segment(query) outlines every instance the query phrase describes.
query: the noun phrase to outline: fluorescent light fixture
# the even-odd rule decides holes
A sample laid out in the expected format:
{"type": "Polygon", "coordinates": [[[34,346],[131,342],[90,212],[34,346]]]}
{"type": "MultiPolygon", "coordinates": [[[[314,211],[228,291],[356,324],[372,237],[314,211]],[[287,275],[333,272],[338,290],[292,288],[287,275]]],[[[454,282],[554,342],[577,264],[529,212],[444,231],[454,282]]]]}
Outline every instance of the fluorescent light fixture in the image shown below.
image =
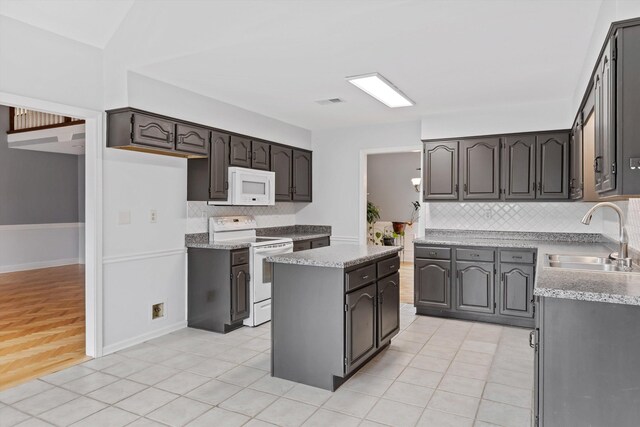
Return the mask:
{"type": "Polygon", "coordinates": [[[346,77],[349,82],[384,104],[391,108],[412,106],[416,104],[390,82],[378,73],[370,73],[362,75],[346,77]]]}

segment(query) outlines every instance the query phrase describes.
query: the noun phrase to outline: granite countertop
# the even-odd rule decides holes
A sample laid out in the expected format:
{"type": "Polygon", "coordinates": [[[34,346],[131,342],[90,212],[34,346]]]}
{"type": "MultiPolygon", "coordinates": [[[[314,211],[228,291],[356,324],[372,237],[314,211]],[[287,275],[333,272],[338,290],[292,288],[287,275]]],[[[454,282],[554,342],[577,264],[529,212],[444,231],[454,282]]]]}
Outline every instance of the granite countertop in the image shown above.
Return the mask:
{"type": "Polygon", "coordinates": [[[313,225],[294,225],[292,226],[270,227],[260,228],[256,229],[256,233],[258,236],[279,237],[292,239],[292,241],[296,241],[312,239],[327,237],[331,236],[331,226],[313,225]]]}
{"type": "Polygon", "coordinates": [[[275,237],[290,238],[293,242],[299,241],[326,237],[330,237],[330,233],[281,233],[283,234],[271,235],[269,237],[275,237]]]}
{"type": "Polygon", "coordinates": [[[279,255],[271,257],[267,257],[265,261],[283,264],[291,264],[337,268],[347,268],[379,258],[395,254],[400,251],[403,247],[395,246],[379,246],[357,245],[336,245],[308,250],[294,253],[279,255]]]}
{"type": "Polygon", "coordinates": [[[188,248],[215,249],[226,250],[233,250],[237,249],[250,248],[250,242],[237,241],[209,243],[209,233],[196,233],[194,234],[187,234],[185,237],[185,246],[188,248]]]}
{"type": "Polygon", "coordinates": [[[545,265],[546,254],[563,254],[601,256],[607,256],[616,248],[616,244],[598,234],[548,233],[484,232],[441,230],[427,230],[427,236],[413,240],[419,244],[446,245],[523,248],[538,249],[534,295],[546,297],[635,305],[640,305],[640,272],[603,272],[549,267],[545,265]]]}

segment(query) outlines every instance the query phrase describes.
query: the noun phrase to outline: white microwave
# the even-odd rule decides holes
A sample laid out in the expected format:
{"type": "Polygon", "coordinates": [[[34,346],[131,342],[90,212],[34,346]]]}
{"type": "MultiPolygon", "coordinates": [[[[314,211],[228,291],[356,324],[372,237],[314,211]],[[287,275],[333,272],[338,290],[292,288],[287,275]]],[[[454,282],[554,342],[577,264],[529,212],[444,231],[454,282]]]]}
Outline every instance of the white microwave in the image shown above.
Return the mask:
{"type": "Polygon", "coordinates": [[[225,201],[211,201],[207,203],[211,205],[241,205],[245,206],[254,205],[259,205],[263,206],[275,204],[275,172],[250,169],[238,167],[228,167],[228,180],[229,184],[228,193],[228,199],[225,201]]]}

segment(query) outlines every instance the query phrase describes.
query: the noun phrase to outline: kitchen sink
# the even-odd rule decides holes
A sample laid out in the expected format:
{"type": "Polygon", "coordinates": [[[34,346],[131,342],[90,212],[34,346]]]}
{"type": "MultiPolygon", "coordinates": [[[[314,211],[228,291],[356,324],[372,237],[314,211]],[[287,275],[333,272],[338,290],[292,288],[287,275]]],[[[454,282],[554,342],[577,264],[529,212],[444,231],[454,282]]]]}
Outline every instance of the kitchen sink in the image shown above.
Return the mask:
{"type": "Polygon", "coordinates": [[[549,267],[558,268],[572,269],[596,271],[609,272],[631,272],[635,270],[632,266],[626,266],[623,262],[606,257],[569,255],[546,254],[545,265],[549,267]]]}

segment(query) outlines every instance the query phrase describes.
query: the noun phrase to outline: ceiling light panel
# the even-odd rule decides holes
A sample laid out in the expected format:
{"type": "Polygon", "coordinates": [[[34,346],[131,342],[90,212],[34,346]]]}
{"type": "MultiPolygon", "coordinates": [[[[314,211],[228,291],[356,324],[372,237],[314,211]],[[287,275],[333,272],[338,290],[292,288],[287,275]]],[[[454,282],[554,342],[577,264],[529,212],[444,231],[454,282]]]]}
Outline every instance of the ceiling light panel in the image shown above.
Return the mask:
{"type": "Polygon", "coordinates": [[[378,73],[370,73],[365,75],[351,76],[346,78],[349,82],[384,104],[391,108],[405,107],[415,105],[415,103],[403,93],[393,84],[378,73]]]}

